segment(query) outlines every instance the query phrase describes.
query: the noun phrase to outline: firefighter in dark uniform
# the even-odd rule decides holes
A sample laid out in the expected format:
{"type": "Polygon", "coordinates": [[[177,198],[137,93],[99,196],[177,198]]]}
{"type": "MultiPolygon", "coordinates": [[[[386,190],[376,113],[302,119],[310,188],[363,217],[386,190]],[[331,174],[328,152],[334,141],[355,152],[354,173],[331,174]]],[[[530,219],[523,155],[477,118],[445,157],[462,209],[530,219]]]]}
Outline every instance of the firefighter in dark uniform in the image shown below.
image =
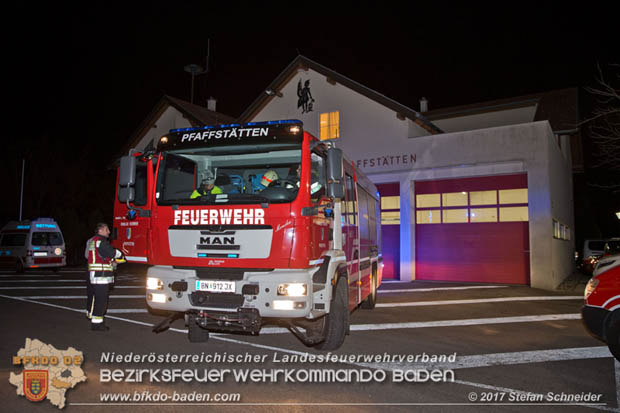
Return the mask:
{"type": "Polygon", "coordinates": [[[87,290],[88,294],[87,305],[87,316],[91,321],[91,329],[97,331],[106,331],[110,328],[104,324],[104,316],[107,309],[109,289],[114,280],[114,269],[116,262],[124,262],[123,256],[122,252],[112,247],[107,239],[110,233],[108,225],[104,223],[98,223],[96,230],[96,234],[88,240],[86,252],[88,260],[87,290]]]}

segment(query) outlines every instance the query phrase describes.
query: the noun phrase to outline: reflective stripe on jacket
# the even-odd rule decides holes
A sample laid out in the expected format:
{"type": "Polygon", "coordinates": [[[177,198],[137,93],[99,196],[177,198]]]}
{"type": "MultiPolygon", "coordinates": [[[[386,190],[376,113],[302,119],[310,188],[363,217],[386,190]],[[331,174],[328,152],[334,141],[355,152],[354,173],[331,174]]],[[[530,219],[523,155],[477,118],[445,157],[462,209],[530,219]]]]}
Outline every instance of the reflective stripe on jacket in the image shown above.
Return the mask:
{"type": "Polygon", "coordinates": [[[98,250],[101,244],[104,240],[104,238],[98,235],[96,235],[89,240],[89,246],[88,250],[89,254],[88,263],[88,270],[98,272],[108,272],[112,273],[114,269],[112,263],[112,258],[102,257],[98,250]]]}

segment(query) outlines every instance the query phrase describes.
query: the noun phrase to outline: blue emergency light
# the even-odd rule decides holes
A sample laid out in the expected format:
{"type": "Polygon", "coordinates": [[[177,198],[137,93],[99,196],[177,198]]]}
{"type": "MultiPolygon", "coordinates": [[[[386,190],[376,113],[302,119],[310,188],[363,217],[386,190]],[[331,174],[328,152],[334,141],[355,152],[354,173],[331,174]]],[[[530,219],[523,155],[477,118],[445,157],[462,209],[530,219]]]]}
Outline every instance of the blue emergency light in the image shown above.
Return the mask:
{"type": "Polygon", "coordinates": [[[191,128],[187,128],[171,129],[170,133],[195,131],[212,129],[217,128],[235,127],[248,126],[262,126],[282,124],[302,123],[298,120],[292,119],[290,120],[267,121],[259,122],[253,122],[242,124],[228,124],[213,126],[206,126],[191,128]]]}

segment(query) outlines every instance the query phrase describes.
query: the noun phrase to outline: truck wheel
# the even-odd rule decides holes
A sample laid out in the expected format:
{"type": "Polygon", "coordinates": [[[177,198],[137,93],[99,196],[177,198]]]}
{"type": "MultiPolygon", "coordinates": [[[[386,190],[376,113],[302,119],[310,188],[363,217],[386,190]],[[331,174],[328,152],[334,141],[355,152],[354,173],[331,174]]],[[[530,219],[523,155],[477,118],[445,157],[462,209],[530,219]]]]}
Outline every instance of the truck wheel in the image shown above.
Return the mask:
{"type": "Polygon", "coordinates": [[[19,274],[23,274],[25,269],[23,264],[19,258],[16,262],[16,273],[19,274]]]}
{"type": "Polygon", "coordinates": [[[376,304],[377,290],[377,274],[376,276],[377,271],[373,267],[371,286],[371,291],[367,298],[360,304],[363,309],[374,309],[376,304]]]}
{"type": "Polygon", "coordinates": [[[209,337],[209,331],[203,328],[198,324],[197,324],[195,316],[190,315],[188,319],[188,337],[189,341],[194,343],[201,342],[206,342],[209,337]]]}
{"type": "Polygon", "coordinates": [[[610,351],[616,359],[616,360],[620,361],[620,314],[617,314],[612,320],[607,330],[606,337],[607,343],[610,351]]]}
{"type": "Polygon", "coordinates": [[[338,281],[334,296],[331,303],[330,313],[325,316],[323,332],[325,339],[316,346],[319,350],[336,350],[343,344],[349,319],[348,302],[348,286],[345,277],[341,277],[338,281]]]}

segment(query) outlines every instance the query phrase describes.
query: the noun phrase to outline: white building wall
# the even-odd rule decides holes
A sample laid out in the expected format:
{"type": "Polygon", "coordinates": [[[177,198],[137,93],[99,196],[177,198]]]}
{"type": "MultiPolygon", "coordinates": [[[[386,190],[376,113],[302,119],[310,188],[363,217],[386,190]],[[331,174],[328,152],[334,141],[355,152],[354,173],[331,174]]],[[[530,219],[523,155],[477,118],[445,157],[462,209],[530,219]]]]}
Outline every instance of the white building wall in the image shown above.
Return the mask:
{"type": "Polygon", "coordinates": [[[550,231],[552,270],[551,277],[555,287],[562,282],[565,274],[575,271],[574,262],[575,241],[574,234],[575,227],[574,218],[574,201],[572,175],[572,167],[570,158],[567,159],[565,153],[558,153],[556,140],[548,142],[550,146],[549,155],[550,194],[551,202],[551,217],[561,223],[568,226],[570,231],[570,239],[566,240],[554,239],[552,223],[548,229],[550,231]]]}
{"type": "Polygon", "coordinates": [[[169,106],[159,118],[153,128],[147,131],[136,147],[137,149],[142,150],[147,147],[151,141],[156,148],[159,139],[164,135],[168,133],[171,129],[192,127],[190,123],[178,110],[173,107],[169,106]]]}
{"type": "Polygon", "coordinates": [[[298,119],[304,122],[304,129],[315,136],[320,138],[320,114],[339,110],[340,122],[340,136],[345,136],[364,153],[377,153],[380,147],[386,155],[390,153],[388,145],[406,142],[410,132],[417,135],[429,133],[409,120],[399,120],[396,116],[396,112],[340,84],[332,84],[327,81],[326,77],[312,70],[305,71],[301,70],[294,77],[281,91],[282,97],[274,96],[264,108],[251,121],[261,121],[279,119],[298,119]],[[314,100],[313,111],[303,114],[301,108],[297,108],[297,86],[300,79],[304,85],[306,80],[310,80],[310,90],[314,100]]]}

